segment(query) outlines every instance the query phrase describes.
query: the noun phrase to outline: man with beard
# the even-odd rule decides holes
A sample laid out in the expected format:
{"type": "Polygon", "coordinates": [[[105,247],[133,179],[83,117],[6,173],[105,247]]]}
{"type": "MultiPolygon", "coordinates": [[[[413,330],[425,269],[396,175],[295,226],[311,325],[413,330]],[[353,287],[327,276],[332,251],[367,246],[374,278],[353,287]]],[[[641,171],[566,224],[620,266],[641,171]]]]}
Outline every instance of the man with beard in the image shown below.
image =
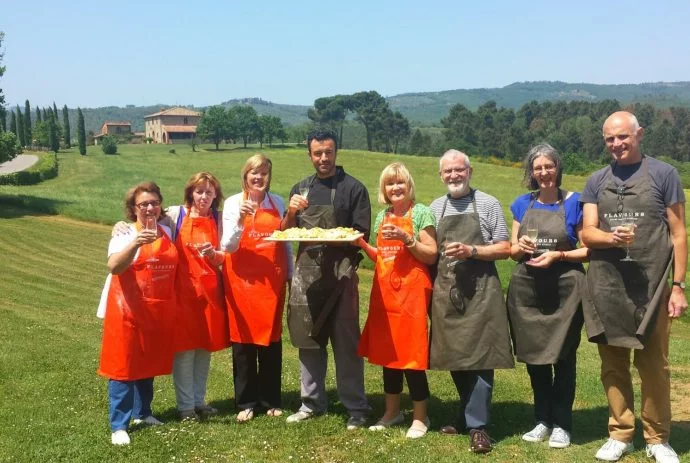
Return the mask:
{"type": "MultiPolygon", "coordinates": [[[[487,453],[492,450],[491,441],[485,429],[489,422],[494,373],[495,368],[513,368],[514,364],[511,348],[507,314],[500,282],[494,261],[508,258],[510,253],[509,235],[502,209],[495,197],[469,187],[472,171],[468,155],[456,150],[449,150],[440,157],[440,175],[449,193],[435,200],[430,206],[437,219],[437,238],[440,254],[432,297],[431,320],[430,369],[450,371],[460,398],[463,427],[469,430],[472,452],[487,453]]],[[[457,434],[456,428],[450,425],[442,427],[441,432],[448,434],[457,434]]]]}
{"type": "Polygon", "coordinates": [[[668,443],[671,423],[670,380],[668,357],[671,320],[680,317],[688,306],[685,294],[685,279],[687,260],[687,238],[685,224],[685,197],[678,173],[673,166],[641,154],[640,145],[644,132],[633,113],[621,111],[612,114],[603,124],[603,135],[606,147],[612,157],[611,164],[590,176],[581,196],[583,207],[583,243],[592,250],[587,277],[588,295],[583,301],[587,333],[590,340],[597,343],[601,361],[601,377],[609,404],[609,440],[597,451],[596,458],[605,461],[615,461],[632,451],[635,431],[634,397],[630,368],[631,350],[641,383],[641,417],[647,455],[662,463],[678,463],[678,456],[668,443]],[[668,279],[672,270],[673,282],[669,290],[668,279]]]}

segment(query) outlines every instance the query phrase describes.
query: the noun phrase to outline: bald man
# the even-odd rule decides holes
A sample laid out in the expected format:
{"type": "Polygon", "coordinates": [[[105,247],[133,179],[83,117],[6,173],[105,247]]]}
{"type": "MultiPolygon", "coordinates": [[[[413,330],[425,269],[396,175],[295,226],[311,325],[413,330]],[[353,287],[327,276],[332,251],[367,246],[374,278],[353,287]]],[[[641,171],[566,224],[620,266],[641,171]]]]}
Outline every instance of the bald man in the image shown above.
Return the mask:
{"type": "Polygon", "coordinates": [[[597,451],[596,458],[606,461],[616,461],[633,450],[634,424],[634,400],[630,369],[631,349],[641,381],[641,417],[647,454],[658,462],[677,463],[679,458],[669,444],[671,416],[668,353],[671,319],[680,317],[688,306],[685,294],[685,277],[687,262],[687,240],[684,215],[685,197],[678,173],[673,166],[641,154],[640,145],[644,132],[633,114],[622,111],[610,115],[603,125],[603,135],[606,147],[613,159],[610,165],[591,175],[581,196],[583,207],[583,243],[592,250],[587,279],[589,290],[584,304],[587,333],[590,341],[597,343],[601,361],[601,377],[609,404],[609,440],[597,451]],[[673,282],[669,289],[668,278],[672,272],[673,282]]]}

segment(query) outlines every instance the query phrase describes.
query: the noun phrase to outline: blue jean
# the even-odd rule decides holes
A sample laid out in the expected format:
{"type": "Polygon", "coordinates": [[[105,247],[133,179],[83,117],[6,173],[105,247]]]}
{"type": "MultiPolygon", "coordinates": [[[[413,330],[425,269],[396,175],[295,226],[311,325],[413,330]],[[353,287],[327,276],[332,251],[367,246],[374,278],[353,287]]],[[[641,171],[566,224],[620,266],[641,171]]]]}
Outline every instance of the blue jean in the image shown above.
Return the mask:
{"type": "Polygon", "coordinates": [[[127,381],[109,380],[108,388],[109,404],[109,418],[112,432],[119,430],[128,430],[130,418],[142,419],[151,415],[151,403],[153,399],[153,378],[147,378],[133,381],[127,381]]]}
{"type": "Polygon", "coordinates": [[[476,370],[468,371],[451,371],[451,375],[454,382],[460,398],[460,405],[463,413],[465,425],[468,430],[475,429],[484,429],[489,424],[490,412],[494,378],[494,370],[476,370]]]}

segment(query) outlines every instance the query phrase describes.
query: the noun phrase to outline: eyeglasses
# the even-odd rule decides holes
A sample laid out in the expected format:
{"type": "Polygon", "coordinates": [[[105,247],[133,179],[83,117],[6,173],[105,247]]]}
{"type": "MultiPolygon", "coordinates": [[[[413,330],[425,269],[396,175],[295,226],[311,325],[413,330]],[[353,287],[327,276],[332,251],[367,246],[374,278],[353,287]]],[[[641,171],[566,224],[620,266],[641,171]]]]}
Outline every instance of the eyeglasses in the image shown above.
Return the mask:
{"type": "Polygon", "coordinates": [[[154,200],[150,201],[146,201],[136,204],[136,207],[143,211],[144,210],[145,210],[150,206],[151,206],[155,208],[160,207],[161,203],[161,201],[157,200],[154,200]]]}
{"type": "Polygon", "coordinates": [[[446,175],[450,175],[453,173],[461,174],[465,172],[469,169],[469,167],[465,167],[459,168],[450,168],[444,169],[442,170],[442,174],[446,175]]]}
{"type": "Polygon", "coordinates": [[[543,171],[545,171],[548,173],[553,173],[557,170],[555,165],[546,165],[544,166],[533,167],[533,172],[535,173],[539,173],[543,171]]]}

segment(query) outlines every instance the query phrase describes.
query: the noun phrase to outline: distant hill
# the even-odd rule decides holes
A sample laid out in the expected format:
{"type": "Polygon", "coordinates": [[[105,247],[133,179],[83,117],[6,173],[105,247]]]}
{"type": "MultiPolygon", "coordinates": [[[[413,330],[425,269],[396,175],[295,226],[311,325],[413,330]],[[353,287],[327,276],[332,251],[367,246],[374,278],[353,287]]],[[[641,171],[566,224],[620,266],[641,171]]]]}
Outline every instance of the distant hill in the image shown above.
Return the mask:
{"type": "MultiPolygon", "coordinates": [[[[471,109],[475,109],[486,101],[495,100],[497,105],[516,109],[530,101],[600,101],[606,99],[616,99],[622,103],[640,102],[653,104],[658,107],[681,106],[690,106],[690,82],[680,82],[608,85],[602,85],[582,83],[544,82],[516,82],[501,88],[462,89],[437,92],[409,93],[392,96],[387,98],[392,108],[401,112],[416,125],[432,125],[439,124],[441,118],[447,115],[450,108],[455,104],[460,103],[471,109]]],[[[86,129],[97,133],[105,120],[124,120],[132,122],[134,131],[144,131],[144,116],[158,111],[171,105],[135,106],[121,107],[85,108],[84,112],[86,129]]],[[[259,98],[244,98],[225,101],[219,104],[226,107],[243,104],[252,105],[259,114],[279,116],[287,126],[309,122],[306,115],[309,105],[287,105],[270,102],[259,98]]],[[[71,127],[76,128],[76,111],[70,110],[71,127]]],[[[203,111],[202,107],[189,106],[191,110],[203,111]]]]}
{"type": "Polygon", "coordinates": [[[517,109],[529,101],[600,101],[606,99],[615,99],[622,103],[640,102],[653,104],[658,107],[681,106],[690,106],[690,82],[683,82],[605,85],[589,84],[585,83],[577,84],[544,81],[514,83],[501,88],[461,89],[436,92],[410,93],[393,96],[387,98],[392,108],[401,112],[412,121],[420,123],[424,125],[438,123],[442,117],[446,116],[453,105],[460,103],[473,110],[487,101],[494,100],[500,106],[517,109]]]}

